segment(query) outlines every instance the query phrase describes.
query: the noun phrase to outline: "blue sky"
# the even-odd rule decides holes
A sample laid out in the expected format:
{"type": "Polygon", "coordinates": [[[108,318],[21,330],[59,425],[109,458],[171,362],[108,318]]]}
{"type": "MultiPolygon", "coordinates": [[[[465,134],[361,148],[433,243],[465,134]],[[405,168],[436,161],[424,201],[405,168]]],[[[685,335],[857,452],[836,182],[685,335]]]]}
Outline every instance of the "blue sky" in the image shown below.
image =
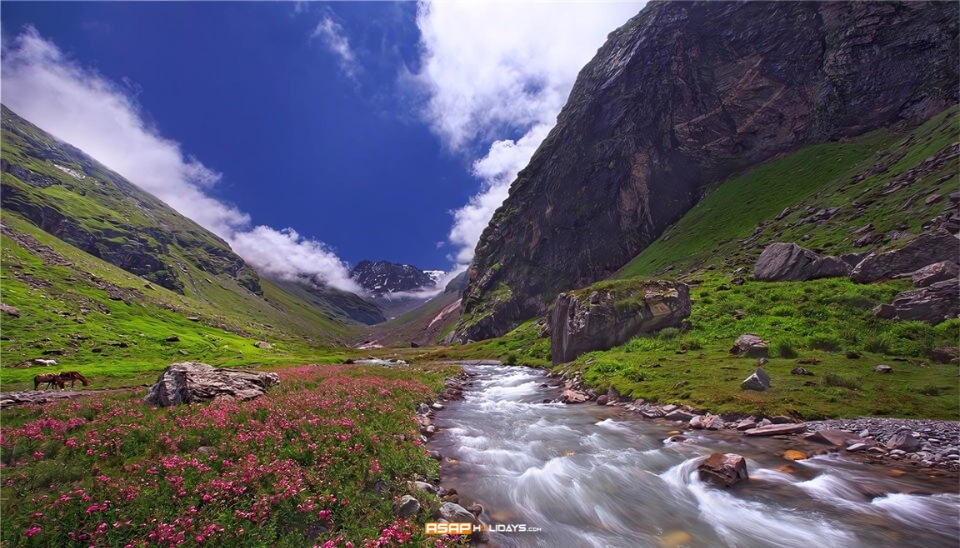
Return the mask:
{"type": "Polygon", "coordinates": [[[343,272],[362,259],[385,260],[450,271],[468,263],[477,238],[515,175],[552,126],[577,73],[608,34],[640,10],[640,3],[528,4],[507,4],[329,3],[56,3],[2,2],[3,56],[2,101],[21,115],[84,150],[224,238],[260,271],[282,277],[305,273],[334,286],[352,289],[343,272]]]}

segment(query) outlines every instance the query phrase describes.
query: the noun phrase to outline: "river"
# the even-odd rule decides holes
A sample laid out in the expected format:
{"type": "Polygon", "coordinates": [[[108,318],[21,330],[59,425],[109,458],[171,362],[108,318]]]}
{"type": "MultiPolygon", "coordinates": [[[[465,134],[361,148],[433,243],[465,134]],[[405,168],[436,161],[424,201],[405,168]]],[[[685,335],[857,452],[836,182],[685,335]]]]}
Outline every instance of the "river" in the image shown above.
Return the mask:
{"type": "Polygon", "coordinates": [[[656,548],[711,547],[765,548],[770,547],[957,547],[960,536],[960,497],[955,479],[936,478],[856,462],[828,453],[802,461],[790,462],[781,456],[786,449],[797,448],[799,441],[746,437],[737,432],[685,431],[683,442],[664,441],[680,427],[665,421],[649,421],[615,406],[544,404],[542,400],[559,396],[559,389],[541,385],[548,380],[541,371],[520,367],[470,365],[463,368],[476,375],[464,390],[464,400],[449,403],[434,419],[441,431],[428,445],[443,454],[441,486],[459,491],[462,505],[478,502],[484,506],[483,522],[503,527],[524,525],[540,531],[489,533],[491,544],[504,547],[649,547],[656,548]],[[737,453],[747,458],[750,481],[726,490],[701,483],[695,470],[699,459],[713,452],[737,453]]]}

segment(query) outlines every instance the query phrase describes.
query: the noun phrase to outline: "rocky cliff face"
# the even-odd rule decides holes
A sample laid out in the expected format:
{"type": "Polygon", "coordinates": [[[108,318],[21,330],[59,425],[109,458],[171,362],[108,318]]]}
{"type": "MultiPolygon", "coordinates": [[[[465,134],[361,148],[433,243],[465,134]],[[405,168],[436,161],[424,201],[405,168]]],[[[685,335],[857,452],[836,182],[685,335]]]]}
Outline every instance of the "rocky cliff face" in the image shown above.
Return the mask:
{"type": "Polygon", "coordinates": [[[921,122],[957,101],[958,59],[958,7],[957,3],[733,2],[653,2],[614,34],[581,72],[557,124],[511,187],[510,195],[483,234],[476,251],[455,337],[461,341],[502,335],[526,319],[543,313],[558,293],[608,277],[648,245],[703,197],[707,188],[734,173],[807,144],[849,137],[892,124],[921,122]]]}

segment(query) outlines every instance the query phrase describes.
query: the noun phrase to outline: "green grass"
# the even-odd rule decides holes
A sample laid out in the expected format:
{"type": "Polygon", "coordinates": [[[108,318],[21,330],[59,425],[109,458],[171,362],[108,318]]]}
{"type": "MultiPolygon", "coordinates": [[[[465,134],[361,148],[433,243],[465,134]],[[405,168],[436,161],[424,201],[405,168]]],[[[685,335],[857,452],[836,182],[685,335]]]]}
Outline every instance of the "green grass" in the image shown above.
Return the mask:
{"type": "Polygon", "coordinates": [[[550,338],[536,338],[541,329],[536,320],[530,320],[502,337],[463,345],[451,346],[429,351],[423,354],[421,359],[431,361],[469,359],[498,359],[511,365],[521,365],[533,367],[547,367],[551,364],[550,345],[550,338]]]}
{"type": "Polygon", "coordinates": [[[942,202],[927,206],[923,198],[934,193],[946,195],[956,191],[960,178],[960,159],[953,158],[940,169],[918,179],[902,190],[883,197],[885,184],[935,153],[946,149],[960,138],[957,123],[958,107],[953,107],[905,135],[881,130],[844,142],[831,142],[806,147],[792,155],[766,163],[746,173],[727,179],[618,273],[621,278],[649,276],[671,264],[676,268],[671,273],[687,273],[711,267],[728,270],[741,266],[752,268],[753,262],[767,244],[775,241],[792,242],[833,253],[862,252],[870,248],[857,248],[852,245],[859,236],[851,234],[856,229],[871,223],[876,233],[905,229],[917,234],[923,222],[939,214],[943,206],[942,202]],[[822,224],[798,223],[809,208],[818,209],[840,207],[838,214],[822,224]],[[779,221],[773,219],[788,207],[796,207],[795,211],[779,221]],[[887,168],[880,173],[867,175],[875,166],[887,168]],[[870,204],[861,212],[852,204],[870,204]]]}

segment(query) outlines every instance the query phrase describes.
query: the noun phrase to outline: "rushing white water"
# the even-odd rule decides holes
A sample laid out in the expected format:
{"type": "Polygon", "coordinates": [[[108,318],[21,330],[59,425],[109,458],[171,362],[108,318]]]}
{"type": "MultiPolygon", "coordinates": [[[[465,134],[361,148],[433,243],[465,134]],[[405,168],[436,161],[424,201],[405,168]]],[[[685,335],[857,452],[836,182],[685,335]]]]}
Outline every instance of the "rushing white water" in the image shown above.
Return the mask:
{"type": "Polygon", "coordinates": [[[464,400],[449,404],[435,420],[441,431],[429,444],[444,455],[442,464],[443,486],[459,490],[462,505],[478,502],[484,506],[483,521],[492,524],[522,524],[542,530],[535,532],[490,533],[492,543],[505,547],[610,547],[637,548],[726,547],[749,548],[786,547],[956,547],[960,541],[960,500],[956,483],[916,475],[888,476],[883,469],[827,455],[791,463],[780,457],[790,441],[748,438],[736,433],[684,432],[685,442],[666,442],[670,431],[678,428],[664,421],[645,421],[618,408],[583,405],[544,404],[542,400],[557,397],[558,389],[545,387],[542,372],[519,367],[467,366],[476,376],[464,392],[464,400]],[[750,482],[722,490],[699,481],[695,468],[702,457],[714,452],[734,452],[747,457],[750,482]]]}

